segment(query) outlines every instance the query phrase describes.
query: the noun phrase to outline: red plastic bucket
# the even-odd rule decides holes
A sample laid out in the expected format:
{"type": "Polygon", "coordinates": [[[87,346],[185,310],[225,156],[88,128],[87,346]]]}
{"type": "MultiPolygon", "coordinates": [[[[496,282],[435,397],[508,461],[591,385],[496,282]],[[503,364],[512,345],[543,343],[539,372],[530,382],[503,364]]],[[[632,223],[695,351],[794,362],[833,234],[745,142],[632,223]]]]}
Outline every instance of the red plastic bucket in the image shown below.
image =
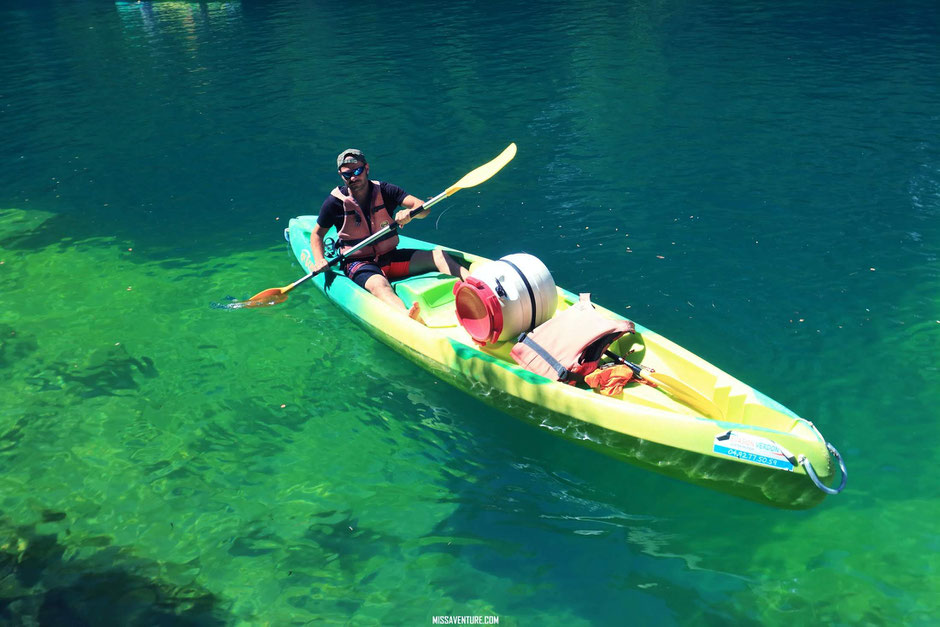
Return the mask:
{"type": "Polygon", "coordinates": [[[482,345],[496,342],[503,330],[502,308],[499,299],[490,286],[478,279],[468,275],[465,281],[458,281],[454,286],[456,316],[460,324],[468,333],[474,341],[482,345]]]}

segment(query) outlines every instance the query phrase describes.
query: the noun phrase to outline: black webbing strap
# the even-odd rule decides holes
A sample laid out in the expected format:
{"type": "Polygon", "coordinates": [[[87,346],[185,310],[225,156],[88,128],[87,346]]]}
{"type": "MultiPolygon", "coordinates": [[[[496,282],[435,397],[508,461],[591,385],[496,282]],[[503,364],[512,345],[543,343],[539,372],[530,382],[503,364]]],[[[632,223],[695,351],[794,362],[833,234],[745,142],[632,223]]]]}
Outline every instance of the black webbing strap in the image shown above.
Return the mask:
{"type": "Polygon", "coordinates": [[[528,292],[531,306],[531,320],[528,329],[533,330],[536,324],[536,299],[533,290],[524,273],[513,263],[503,258],[499,260],[508,265],[515,270],[522,280],[528,292]]]}
{"type": "Polygon", "coordinates": [[[567,381],[571,374],[569,370],[567,369],[542,347],[529,337],[527,333],[524,333],[519,336],[518,341],[528,346],[552,368],[557,372],[559,381],[567,381]]]}

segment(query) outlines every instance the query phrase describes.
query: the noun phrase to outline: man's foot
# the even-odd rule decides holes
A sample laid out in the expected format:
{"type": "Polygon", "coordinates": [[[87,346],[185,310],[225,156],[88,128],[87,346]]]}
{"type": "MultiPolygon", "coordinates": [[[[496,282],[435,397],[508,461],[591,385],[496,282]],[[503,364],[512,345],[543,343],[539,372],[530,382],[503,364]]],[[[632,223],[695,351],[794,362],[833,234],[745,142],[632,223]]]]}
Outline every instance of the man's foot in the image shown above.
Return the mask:
{"type": "Polygon", "coordinates": [[[414,320],[422,324],[426,324],[420,314],[420,305],[416,302],[412,304],[412,305],[408,311],[408,316],[414,320]]]}

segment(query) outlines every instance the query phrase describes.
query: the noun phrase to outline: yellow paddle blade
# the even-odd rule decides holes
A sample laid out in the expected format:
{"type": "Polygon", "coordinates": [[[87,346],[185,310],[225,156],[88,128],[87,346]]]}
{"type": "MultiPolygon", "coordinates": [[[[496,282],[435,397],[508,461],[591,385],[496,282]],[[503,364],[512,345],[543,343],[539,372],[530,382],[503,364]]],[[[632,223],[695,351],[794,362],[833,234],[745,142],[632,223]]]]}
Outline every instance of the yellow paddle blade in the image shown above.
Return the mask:
{"type": "Polygon", "coordinates": [[[681,402],[694,409],[704,416],[715,420],[724,420],[724,414],[716,404],[692,388],[673,377],[664,374],[652,372],[644,372],[642,376],[659,384],[661,388],[681,402]]]}
{"type": "Polygon", "coordinates": [[[467,174],[456,183],[445,190],[445,195],[449,196],[461,189],[475,186],[489,179],[513,159],[517,151],[517,147],[515,143],[511,143],[500,155],[491,161],[479,167],[467,174]]]}

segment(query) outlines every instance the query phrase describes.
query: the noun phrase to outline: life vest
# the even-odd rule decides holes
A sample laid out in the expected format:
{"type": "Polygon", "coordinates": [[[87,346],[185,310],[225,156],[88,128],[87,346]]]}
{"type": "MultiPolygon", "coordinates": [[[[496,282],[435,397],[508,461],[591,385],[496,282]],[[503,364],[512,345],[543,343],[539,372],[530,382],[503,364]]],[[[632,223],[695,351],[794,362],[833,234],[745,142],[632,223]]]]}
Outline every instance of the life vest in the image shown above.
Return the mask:
{"type": "MultiPolygon", "coordinates": [[[[356,244],[388,225],[392,223],[393,219],[384,204],[381,193],[379,181],[371,181],[372,189],[372,202],[371,219],[366,219],[365,213],[356,201],[352,194],[346,195],[341,192],[339,186],[332,190],[331,195],[341,201],[343,205],[344,221],[337,234],[337,245],[341,253],[344,253],[356,244]]],[[[353,259],[376,258],[395,249],[399,243],[399,238],[397,234],[363,248],[349,256],[353,259]]]]}
{"type": "Polygon", "coordinates": [[[511,356],[519,365],[532,372],[553,379],[574,384],[579,377],[583,377],[597,369],[598,363],[610,345],[622,336],[635,330],[633,322],[626,320],[616,320],[605,317],[595,310],[587,294],[580,294],[580,301],[539,326],[534,331],[520,335],[518,342],[511,351],[511,356]]]}

